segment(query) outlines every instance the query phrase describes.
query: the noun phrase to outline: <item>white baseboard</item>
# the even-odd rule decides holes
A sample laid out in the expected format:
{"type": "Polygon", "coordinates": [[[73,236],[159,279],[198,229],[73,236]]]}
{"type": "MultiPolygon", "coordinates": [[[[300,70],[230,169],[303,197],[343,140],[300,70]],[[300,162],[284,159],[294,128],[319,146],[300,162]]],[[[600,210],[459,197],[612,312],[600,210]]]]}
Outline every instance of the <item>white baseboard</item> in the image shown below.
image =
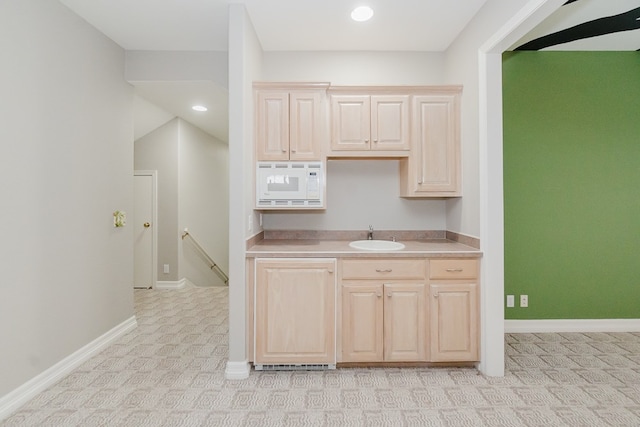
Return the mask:
{"type": "Polygon", "coordinates": [[[25,383],[6,395],[0,398],[0,421],[6,418],[28,401],[67,375],[83,363],[104,349],[113,342],[130,331],[137,327],[136,316],[131,317],[96,339],[70,355],[35,377],[25,383]]]}
{"type": "Polygon", "coordinates": [[[242,380],[248,378],[250,373],[250,366],[247,361],[239,362],[227,361],[225,372],[226,379],[233,380],[242,380]]]}
{"type": "Polygon", "coordinates": [[[181,289],[185,287],[187,283],[187,279],[185,278],[180,279],[182,280],[174,281],[157,281],[156,284],[155,289],[162,290],[181,289]]]}
{"type": "Polygon", "coordinates": [[[547,320],[505,320],[505,333],[513,333],[576,332],[640,332],[640,319],[551,319],[547,320]]]}

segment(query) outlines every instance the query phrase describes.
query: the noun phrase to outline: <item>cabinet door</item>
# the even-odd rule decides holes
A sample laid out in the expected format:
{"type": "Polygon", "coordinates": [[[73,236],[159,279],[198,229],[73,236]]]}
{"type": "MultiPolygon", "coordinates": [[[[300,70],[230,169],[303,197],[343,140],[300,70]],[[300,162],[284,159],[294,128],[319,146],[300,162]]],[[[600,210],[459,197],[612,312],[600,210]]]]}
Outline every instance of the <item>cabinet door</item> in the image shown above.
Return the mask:
{"type": "Polygon", "coordinates": [[[328,363],[335,364],[335,260],[256,260],[255,329],[255,364],[309,363],[313,364],[328,363]]]}
{"type": "Polygon", "coordinates": [[[372,150],[410,150],[409,125],[409,95],[381,95],[371,97],[371,138],[372,142],[371,147],[372,150]]]}
{"type": "Polygon", "coordinates": [[[383,284],[366,285],[360,284],[343,284],[342,289],[342,362],[375,362],[383,360],[383,284]]]}
{"type": "Polygon", "coordinates": [[[429,361],[436,362],[459,361],[478,361],[478,295],[477,284],[473,283],[459,284],[437,283],[430,285],[430,356],[429,361]]]}
{"type": "Polygon", "coordinates": [[[281,160],[289,160],[289,93],[286,91],[257,91],[256,102],[256,158],[258,161],[281,160]]]}
{"type": "Polygon", "coordinates": [[[425,285],[421,283],[414,284],[384,284],[385,297],[384,308],[384,360],[389,361],[426,361],[426,352],[425,285]]]}
{"type": "Polygon", "coordinates": [[[460,163],[460,144],[459,93],[447,95],[421,95],[413,97],[412,114],[412,137],[413,141],[411,157],[402,161],[400,166],[401,180],[401,196],[406,197],[454,197],[460,195],[461,168],[460,163]]]}
{"type": "Polygon", "coordinates": [[[325,128],[326,124],[326,119],[325,108],[326,104],[324,100],[325,92],[315,91],[295,91],[290,93],[290,110],[289,114],[290,124],[289,156],[291,160],[320,160],[323,146],[326,136],[325,128]]]}
{"type": "Polygon", "coordinates": [[[331,95],[331,146],[332,150],[370,150],[370,96],[366,95],[331,95]]]}
{"type": "Polygon", "coordinates": [[[454,97],[444,96],[425,96],[416,98],[416,132],[418,152],[418,175],[416,183],[416,191],[445,192],[456,192],[458,188],[458,178],[459,172],[458,168],[459,148],[456,119],[454,97]]]}

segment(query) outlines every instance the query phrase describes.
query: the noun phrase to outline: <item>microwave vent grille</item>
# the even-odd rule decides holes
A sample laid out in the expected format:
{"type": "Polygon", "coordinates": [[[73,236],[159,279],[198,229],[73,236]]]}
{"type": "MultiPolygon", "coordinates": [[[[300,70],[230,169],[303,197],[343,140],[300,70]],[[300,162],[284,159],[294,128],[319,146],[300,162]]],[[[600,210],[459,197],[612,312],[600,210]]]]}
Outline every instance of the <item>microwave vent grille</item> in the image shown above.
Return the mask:
{"type": "Polygon", "coordinates": [[[259,199],[257,202],[257,207],[287,207],[285,206],[294,207],[316,207],[323,208],[323,202],[319,200],[269,200],[259,199]]]}

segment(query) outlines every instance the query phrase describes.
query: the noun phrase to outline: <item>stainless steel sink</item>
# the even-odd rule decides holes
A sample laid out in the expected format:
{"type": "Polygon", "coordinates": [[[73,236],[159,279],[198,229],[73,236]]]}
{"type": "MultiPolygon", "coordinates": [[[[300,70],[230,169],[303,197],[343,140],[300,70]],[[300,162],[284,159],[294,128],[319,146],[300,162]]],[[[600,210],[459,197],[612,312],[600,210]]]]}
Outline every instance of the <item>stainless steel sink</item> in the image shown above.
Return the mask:
{"type": "Polygon", "coordinates": [[[399,242],[384,240],[360,240],[356,241],[349,242],[349,246],[356,249],[376,251],[388,251],[399,250],[403,249],[405,245],[399,242]]]}

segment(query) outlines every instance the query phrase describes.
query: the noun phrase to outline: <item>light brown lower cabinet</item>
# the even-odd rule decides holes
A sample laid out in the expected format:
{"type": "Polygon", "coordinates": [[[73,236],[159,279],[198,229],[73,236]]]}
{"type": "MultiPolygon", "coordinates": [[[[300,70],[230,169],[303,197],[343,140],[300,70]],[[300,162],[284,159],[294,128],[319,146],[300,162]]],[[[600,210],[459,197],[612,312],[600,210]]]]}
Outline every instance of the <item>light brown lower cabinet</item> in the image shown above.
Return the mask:
{"type": "Polygon", "coordinates": [[[429,355],[429,361],[442,362],[479,361],[479,320],[478,299],[479,287],[477,282],[478,274],[478,260],[444,260],[431,260],[430,265],[429,300],[429,328],[430,332],[429,355]]]}
{"type": "Polygon", "coordinates": [[[341,279],[342,299],[340,332],[341,336],[341,363],[390,362],[471,362],[479,360],[478,269],[480,264],[474,259],[377,259],[341,261],[341,279]]]}
{"type": "Polygon", "coordinates": [[[253,317],[253,363],[257,365],[404,362],[474,362],[479,360],[479,261],[475,259],[378,258],[362,259],[328,259],[295,259],[264,258],[255,260],[250,277],[254,279],[255,293],[253,317]],[[338,314],[336,310],[336,285],[340,286],[338,314]],[[340,357],[336,357],[336,350],[340,351],[340,357]]]}
{"type": "Polygon", "coordinates": [[[342,362],[416,361],[425,360],[426,350],[425,283],[385,283],[369,284],[343,283],[342,316],[342,362]]]}
{"type": "Polygon", "coordinates": [[[312,260],[302,259],[257,259],[255,266],[255,352],[254,363],[258,365],[293,364],[336,364],[336,359],[336,325],[335,298],[336,297],[335,259],[318,259],[312,260]]]}
{"type": "Polygon", "coordinates": [[[342,289],[341,330],[342,362],[422,361],[426,360],[427,323],[426,314],[426,259],[395,259],[374,258],[370,259],[341,259],[341,283],[342,289]]]}

